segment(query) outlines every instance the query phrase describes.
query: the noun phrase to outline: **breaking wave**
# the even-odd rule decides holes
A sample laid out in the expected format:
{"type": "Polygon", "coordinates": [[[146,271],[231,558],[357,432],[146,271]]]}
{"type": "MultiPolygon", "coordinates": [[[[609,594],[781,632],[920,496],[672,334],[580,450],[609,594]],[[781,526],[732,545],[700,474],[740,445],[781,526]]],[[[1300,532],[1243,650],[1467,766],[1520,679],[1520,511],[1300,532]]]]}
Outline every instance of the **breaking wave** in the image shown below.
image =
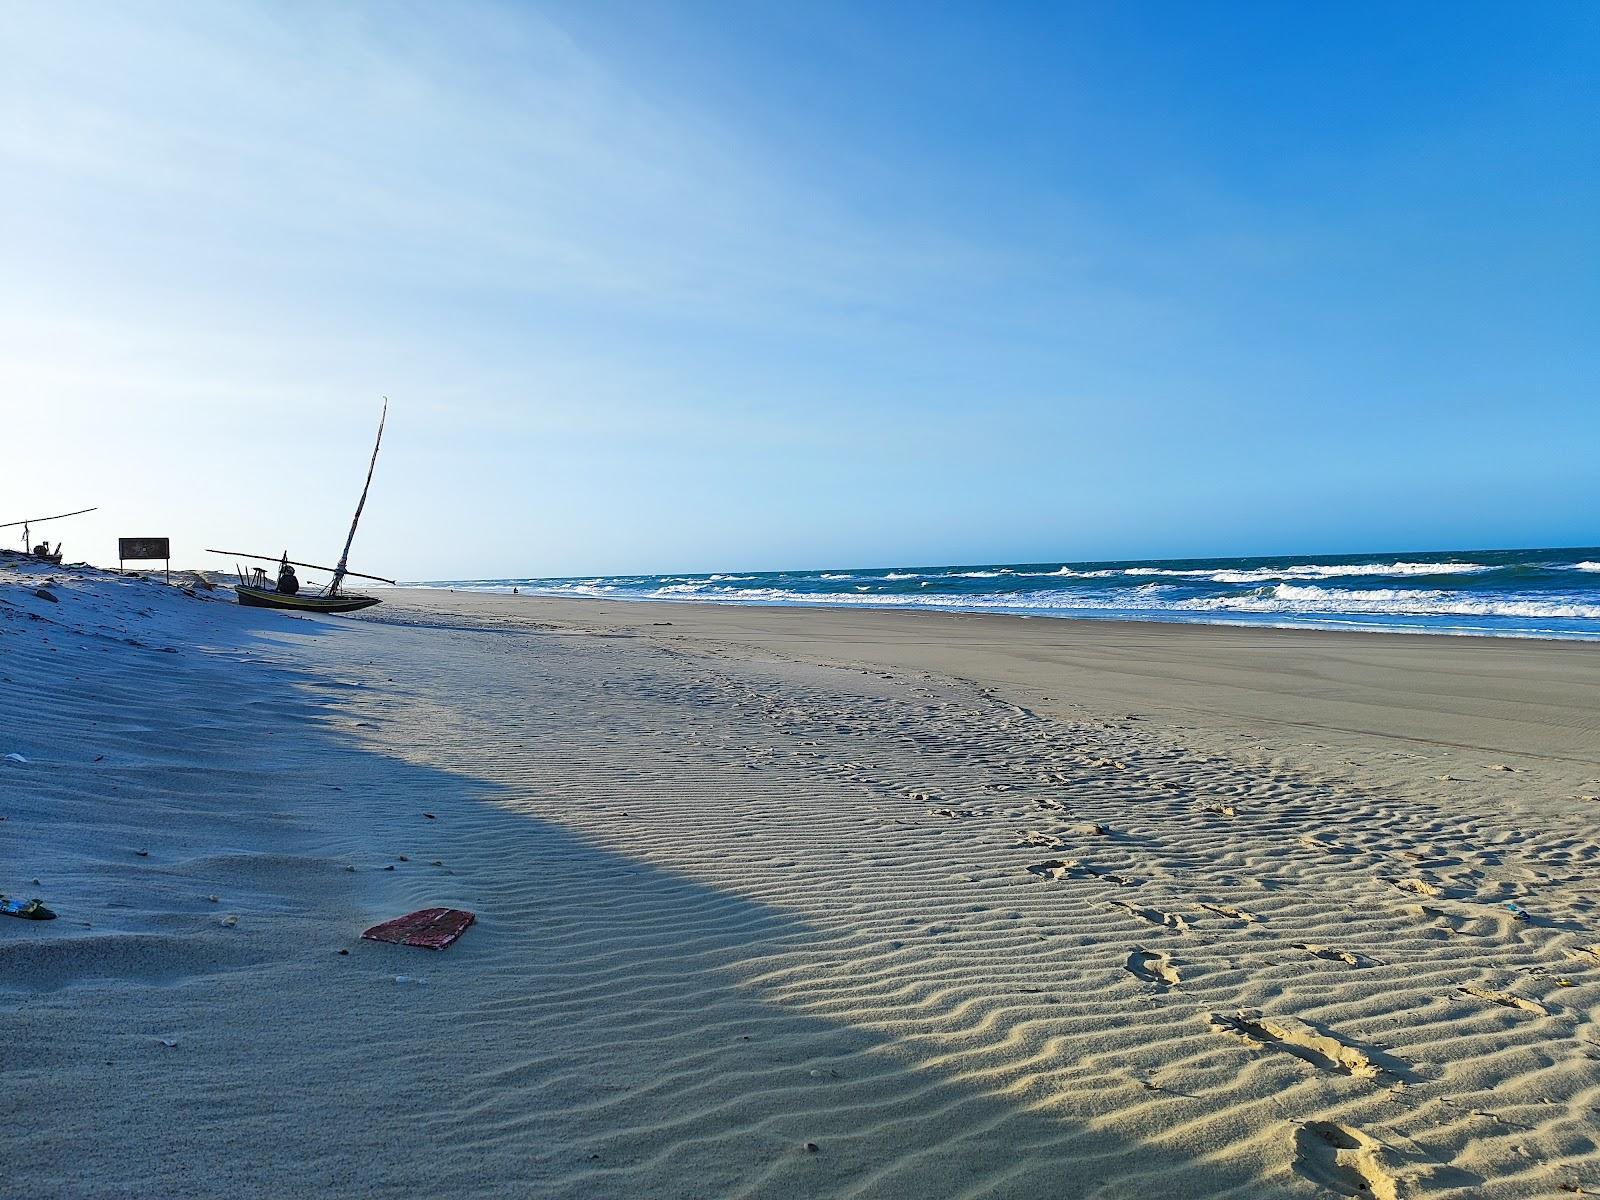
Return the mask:
{"type": "Polygon", "coordinates": [[[1329,589],[1312,586],[1280,585],[1253,595],[1193,599],[1180,602],[1180,607],[1193,610],[1218,609],[1245,612],[1267,612],[1518,618],[1600,621],[1600,602],[1545,599],[1525,596],[1479,597],[1443,590],[1369,590],[1329,589]]]}
{"type": "Polygon", "coordinates": [[[879,607],[1055,616],[1591,638],[1600,639],[1600,549],[1352,556],[1297,559],[1232,559],[835,569],[826,571],[756,572],[486,580],[425,585],[560,597],[712,602],[729,604],[879,607]]]}

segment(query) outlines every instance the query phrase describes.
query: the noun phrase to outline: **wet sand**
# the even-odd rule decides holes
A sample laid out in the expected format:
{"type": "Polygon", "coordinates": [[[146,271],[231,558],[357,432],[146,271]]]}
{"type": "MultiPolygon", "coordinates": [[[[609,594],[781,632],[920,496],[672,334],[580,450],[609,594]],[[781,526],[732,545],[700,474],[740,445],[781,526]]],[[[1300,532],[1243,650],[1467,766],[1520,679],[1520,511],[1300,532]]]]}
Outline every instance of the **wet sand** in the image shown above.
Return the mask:
{"type": "MultiPolygon", "coordinates": [[[[1418,782],[1436,782],[1437,766],[1515,764],[1538,777],[1559,805],[1573,789],[1593,791],[1600,774],[1600,643],[1279,629],[1213,625],[1051,619],[902,611],[570,600],[410,589],[396,592],[382,611],[384,620],[620,632],[856,666],[938,673],[994,689],[1052,716],[1137,714],[1188,738],[1255,741],[1284,748],[1323,769],[1409,754],[1419,756],[1418,782]]],[[[1544,799],[1518,787],[1511,792],[1525,802],[1544,799]]],[[[1459,784],[1476,785],[1479,777],[1466,770],[1459,784]]],[[[1407,774],[1398,760],[1384,768],[1407,774]]]]}

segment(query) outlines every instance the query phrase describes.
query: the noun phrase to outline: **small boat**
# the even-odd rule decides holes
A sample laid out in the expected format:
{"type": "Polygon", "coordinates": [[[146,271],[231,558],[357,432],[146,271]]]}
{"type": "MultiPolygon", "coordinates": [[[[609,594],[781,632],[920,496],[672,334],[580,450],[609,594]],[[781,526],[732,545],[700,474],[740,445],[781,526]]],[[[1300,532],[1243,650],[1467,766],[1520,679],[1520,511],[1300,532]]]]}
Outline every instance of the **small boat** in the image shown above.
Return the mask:
{"type": "Polygon", "coordinates": [[[356,593],[340,591],[335,594],[291,594],[279,592],[262,568],[254,568],[250,581],[237,584],[233,587],[242,606],[274,608],[308,612],[329,613],[342,613],[355,611],[381,603],[378,597],[356,593]]]}
{"type": "Polygon", "coordinates": [[[288,559],[287,552],[277,558],[232,551],[210,550],[206,552],[279,564],[279,577],[276,584],[260,566],[238,571],[239,581],[234,587],[240,605],[314,613],[347,613],[381,603],[378,597],[343,590],[342,585],[347,576],[392,584],[395,580],[348,570],[348,557],[370,487],[387,414],[386,399],[366,479],[338,565],[332,568],[288,559]],[[291,568],[296,566],[332,572],[332,580],[321,592],[300,592],[291,568]]]}
{"type": "Polygon", "coordinates": [[[0,525],[0,529],[21,526],[24,546],[22,552],[26,556],[55,565],[60,565],[62,561],[62,543],[58,541],[53,549],[47,539],[36,546],[31,543],[31,525],[95,512],[98,508],[92,508],[41,518],[29,518],[0,525]]]}

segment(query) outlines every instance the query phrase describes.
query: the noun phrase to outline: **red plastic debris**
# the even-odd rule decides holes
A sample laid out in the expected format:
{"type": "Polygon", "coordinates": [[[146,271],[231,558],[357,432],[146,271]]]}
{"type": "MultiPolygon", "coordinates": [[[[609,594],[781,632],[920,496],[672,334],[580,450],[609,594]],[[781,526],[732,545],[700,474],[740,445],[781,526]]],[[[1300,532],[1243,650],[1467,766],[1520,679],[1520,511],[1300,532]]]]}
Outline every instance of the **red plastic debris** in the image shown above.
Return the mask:
{"type": "Polygon", "coordinates": [[[360,935],[364,939],[432,949],[443,949],[458,939],[467,928],[475,922],[475,916],[471,911],[447,908],[428,908],[410,913],[367,929],[360,935]]]}

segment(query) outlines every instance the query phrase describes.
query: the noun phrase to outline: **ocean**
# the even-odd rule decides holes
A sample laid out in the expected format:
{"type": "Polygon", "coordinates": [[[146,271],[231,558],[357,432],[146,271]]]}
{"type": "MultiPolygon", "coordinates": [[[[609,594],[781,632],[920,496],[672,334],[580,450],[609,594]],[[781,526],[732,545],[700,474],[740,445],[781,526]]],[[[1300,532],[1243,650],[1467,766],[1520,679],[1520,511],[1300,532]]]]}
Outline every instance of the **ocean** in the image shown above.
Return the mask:
{"type": "Polygon", "coordinates": [[[434,581],[416,586],[553,596],[762,605],[814,605],[992,612],[1051,618],[1142,620],[1600,640],[1600,548],[1466,551],[1165,560],[849,568],[799,571],[434,581]]]}

